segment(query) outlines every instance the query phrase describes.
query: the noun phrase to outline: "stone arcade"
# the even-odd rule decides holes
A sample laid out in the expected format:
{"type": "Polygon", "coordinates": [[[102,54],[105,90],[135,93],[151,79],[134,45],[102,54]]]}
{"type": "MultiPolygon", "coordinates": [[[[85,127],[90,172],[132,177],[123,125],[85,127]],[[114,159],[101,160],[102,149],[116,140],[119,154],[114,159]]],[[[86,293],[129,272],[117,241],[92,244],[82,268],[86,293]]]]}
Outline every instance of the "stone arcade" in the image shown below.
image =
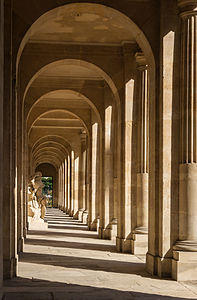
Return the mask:
{"type": "Polygon", "coordinates": [[[190,280],[197,280],[197,0],[132,0],[118,1],[110,0],[80,1],[1,0],[0,13],[0,78],[0,170],[1,174],[0,189],[0,283],[3,287],[3,279],[10,279],[17,276],[18,255],[23,249],[28,227],[28,190],[29,178],[36,172],[42,172],[43,176],[52,176],[54,185],[53,206],[88,225],[89,230],[97,231],[100,239],[110,239],[116,242],[117,252],[146,255],[146,270],[150,275],[156,275],[161,278],[169,277],[179,281],[190,280]]]}

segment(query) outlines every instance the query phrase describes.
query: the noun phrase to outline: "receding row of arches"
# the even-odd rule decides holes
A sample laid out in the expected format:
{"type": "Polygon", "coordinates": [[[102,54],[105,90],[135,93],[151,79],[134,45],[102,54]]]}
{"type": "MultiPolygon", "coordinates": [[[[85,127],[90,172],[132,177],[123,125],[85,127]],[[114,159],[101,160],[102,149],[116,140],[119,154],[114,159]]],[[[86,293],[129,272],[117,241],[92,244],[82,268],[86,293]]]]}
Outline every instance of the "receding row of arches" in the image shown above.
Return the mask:
{"type": "MultiPolygon", "coordinates": [[[[3,114],[10,113],[13,121],[3,126],[13,131],[10,140],[6,140],[4,135],[5,145],[10,152],[14,146],[15,152],[10,153],[8,169],[14,168],[14,174],[7,180],[15,186],[14,198],[10,198],[4,217],[4,224],[9,224],[8,229],[4,235],[4,253],[4,276],[9,278],[16,274],[17,254],[23,250],[23,245],[28,229],[28,179],[37,171],[41,171],[44,176],[52,176],[54,181],[54,194],[53,205],[73,217],[88,224],[89,229],[98,231],[99,238],[116,240],[117,251],[145,255],[148,272],[164,277],[182,278],[177,266],[180,259],[175,255],[181,246],[176,246],[179,239],[188,240],[179,233],[179,197],[179,157],[177,149],[179,141],[173,133],[178,133],[181,120],[179,103],[179,81],[177,77],[179,65],[174,58],[174,52],[178,53],[179,45],[175,43],[174,33],[171,29],[163,28],[161,53],[155,50],[154,45],[144,33],[141,27],[136,25],[129,16],[117,9],[96,3],[72,3],[48,9],[33,20],[18,44],[16,55],[8,61],[16,72],[15,88],[8,91],[7,100],[12,94],[16,102],[10,101],[3,114]]],[[[181,32],[177,23],[177,35],[181,32]]],[[[13,190],[3,192],[11,194],[13,190]]],[[[4,204],[9,198],[5,196],[4,204]]],[[[174,16],[177,8],[175,4],[174,16]]]]}

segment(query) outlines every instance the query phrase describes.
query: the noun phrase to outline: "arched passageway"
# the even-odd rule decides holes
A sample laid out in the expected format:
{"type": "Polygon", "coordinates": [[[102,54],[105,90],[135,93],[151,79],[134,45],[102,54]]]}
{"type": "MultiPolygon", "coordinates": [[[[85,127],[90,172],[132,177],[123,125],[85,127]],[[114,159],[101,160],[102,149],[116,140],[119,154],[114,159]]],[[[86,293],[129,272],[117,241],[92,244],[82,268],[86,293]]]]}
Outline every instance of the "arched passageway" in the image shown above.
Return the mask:
{"type": "MultiPolygon", "coordinates": [[[[106,281],[103,272],[109,272],[110,284],[102,287],[113,288],[112,280],[122,289],[117,277],[110,273],[121,273],[125,280],[131,280],[133,275],[168,277],[178,280],[193,279],[197,264],[195,222],[196,217],[195,190],[196,146],[195,99],[196,77],[196,44],[196,1],[174,1],[172,6],[152,0],[123,4],[102,4],[85,2],[75,3],[61,0],[56,3],[39,4],[27,12],[28,20],[20,9],[19,1],[7,1],[4,12],[9,19],[4,27],[10,34],[5,37],[5,57],[9,57],[8,70],[4,70],[4,122],[3,126],[4,156],[3,166],[8,165],[4,172],[3,202],[6,206],[3,218],[3,244],[2,248],[3,272],[5,279],[16,277],[19,265],[19,276],[26,278],[35,277],[43,281],[43,275],[33,275],[39,264],[47,263],[43,270],[50,282],[50,270],[54,272],[64,267],[57,280],[63,283],[69,268],[81,269],[88,268],[88,276],[83,269],[82,275],[89,281],[97,267],[103,269],[95,281],[106,281]],[[184,19],[189,18],[191,49],[180,52],[179,37],[185,25],[178,22],[177,10],[183,11],[184,19]],[[48,208],[45,216],[47,197],[42,194],[42,176],[53,177],[53,208],[48,208]],[[182,79],[187,78],[189,94],[180,85],[179,78],[180,68],[179,59],[182,63],[182,79]],[[191,62],[190,70],[186,69],[183,61],[191,62]],[[32,264],[32,275],[26,268],[26,264],[32,264]],[[103,248],[105,252],[106,261],[101,259],[103,248]],[[73,259],[68,250],[76,251],[73,259]],[[61,259],[66,261],[66,266],[59,263],[61,259]],[[164,21],[169,11],[169,22],[164,21]],[[5,118],[6,112],[10,117],[11,122],[5,118]],[[9,140],[5,132],[11,132],[9,140]],[[94,239],[89,243],[83,239],[94,239]],[[11,26],[20,21],[21,25],[11,26]],[[192,254],[193,263],[188,259],[192,254]],[[187,94],[187,104],[183,99],[187,94]],[[99,256],[93,261],[93,255],[99,256]]],[[[21,7],[26,7],[25,1],[21,1],[21,7]]],[[[73,284],[74,280],[71,276],[69,281],[73,284]]],[[[75,281],[79,285],[85,281],[75,281]]]]}

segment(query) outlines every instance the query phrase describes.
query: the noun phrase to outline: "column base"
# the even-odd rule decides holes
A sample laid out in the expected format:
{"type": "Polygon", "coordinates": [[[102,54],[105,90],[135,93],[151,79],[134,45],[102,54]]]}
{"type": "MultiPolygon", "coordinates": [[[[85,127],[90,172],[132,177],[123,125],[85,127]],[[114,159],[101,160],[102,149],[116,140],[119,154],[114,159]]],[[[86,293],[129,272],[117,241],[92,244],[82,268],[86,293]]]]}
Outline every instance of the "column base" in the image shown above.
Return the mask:
{"type": "Polygon", "coordinates": [[[82,216],[82,221],[84,224],[88,224],[88,211],[86,210],[84,210],[82,216]]]}
{"type": "Polygon", "coordinates": [[[100,217],[98,215],[97,220],[97,231],[99,234],[100,222],[100,217]]]}
{"type": "Polygon", "coordinates": [[[23,233],[25,239],[27,236],[27,228],[23,228],[23,233]]]}
{"type": "Polygon", "coordinates": [[[112,240],[116,240],[117,234],[117,219],[114,218],[106,228],[101,227],[100,226],[98,230],[99,234],[99,238],[104,239],[112,240]]]}
{"type": "Polygon", "coordinates": [[[180,281],[197,280],[197,252],[181,251],[175,251],[177,250],[173,251],[172,270],[172,278],[175,280],[180,281]]]}
{"type": "Polygon", "coordinates": [[[101,239],[105,239],[110,240],[111,238],[111,230],[112,229],[108,228],[99,227],[98,231],[99,235],[100,240],[101,239]]]}
{"type": "Polygon", "coordinates": [[[131,253],[135,255],[142,254],[146,255],[146,254],[148,250],[148,234],[133,233],[132,235],[131,246],[131,253]]]}
{"type": "Polygon", "coordinates": [[[111,222],[111,240],[112,240],[116,241],[117,233],[117,228],[118,222],[117,218],[114,218],[111,222]]]}
{"type": "Polygon", "coordinates": [[[172,274],[172,258],[162,258],[158,256],[153,256],[152,254],[148,253],[146,255],[146,269],[148,273],[152,275],[156,275],[160,277],[161,278],[171,278],[172,274]]]}
{"type": "Polygon", "coordinates": [[[98,219],[96,218],[93,222],[89,221],[91,222],[88,221],[88,226],[90,231],[98,231],[98,219]]]}
{"type": "Polygon", "coordinates": [[[69,213],[68,213],[70,217],[73,217],[73,210],[69,210],[69,213]]]}
{"type": "Polygon", "coordinates": [[[12,279],[12,278],[17,276],[18,274],[18,255],[15,257],[10,258],[12,259],[3,259],[3,278],[4,280],[8,279],[12,279]]]}
{"type": "Polygon", "coordinates": [[[73,219],[78,220],[78,210],[77,212],[73,212],[73,219]]]}
{"type": "Polygon", "coordinates": [[[154,275],[156,274],[156,257],[149,253],[147,253],[146,256],[146,269],[149,274],[154,275]]]}
{"type": "Polygon", "coordinates": [[[18,239],[18,248],[17,246],[18,250],[18,253],[23,252],[24,246],[24,237],[22,237],[18,239]]]}
{"type": "Polygon", "coordinates": [[[84,209],[79,209],[78,212],[78,220],[81,222],[83,222],[83,213],[84,209]]]}
{"type": "Polygon", "coordinates": [[[127,237],[127,239],[116,237],[116,247],[118,252],[127,253],[131,253],[131,239],[128,239],[127,237]]]}

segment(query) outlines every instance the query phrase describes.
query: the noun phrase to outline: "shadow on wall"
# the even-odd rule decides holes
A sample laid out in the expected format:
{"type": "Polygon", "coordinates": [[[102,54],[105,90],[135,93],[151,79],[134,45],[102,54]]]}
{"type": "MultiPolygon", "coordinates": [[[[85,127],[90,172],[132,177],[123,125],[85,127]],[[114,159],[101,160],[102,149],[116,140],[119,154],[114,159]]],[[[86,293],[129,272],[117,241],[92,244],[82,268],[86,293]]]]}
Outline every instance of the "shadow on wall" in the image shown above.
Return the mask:
{"type": "Polygon", "coordinates": [[[101,300],[101,299],[108,300],[170,300],[184,300],[185,298],[165,296],[160,295],[156,294],[150,294],[132,291],[123,291],[111,289],[86,286],[79,285],[54,282],[42,280],[38,280],[34,278],[28,279],[18,277],[15,280],[7,282],[9,285],[9,292],[6,292],[6,284],[4,289],[5,289],[3,300],[55,300],[53,299],[62,300],[101,300]],[[11,293],[11,289],[13,290],[11,293]]]}

